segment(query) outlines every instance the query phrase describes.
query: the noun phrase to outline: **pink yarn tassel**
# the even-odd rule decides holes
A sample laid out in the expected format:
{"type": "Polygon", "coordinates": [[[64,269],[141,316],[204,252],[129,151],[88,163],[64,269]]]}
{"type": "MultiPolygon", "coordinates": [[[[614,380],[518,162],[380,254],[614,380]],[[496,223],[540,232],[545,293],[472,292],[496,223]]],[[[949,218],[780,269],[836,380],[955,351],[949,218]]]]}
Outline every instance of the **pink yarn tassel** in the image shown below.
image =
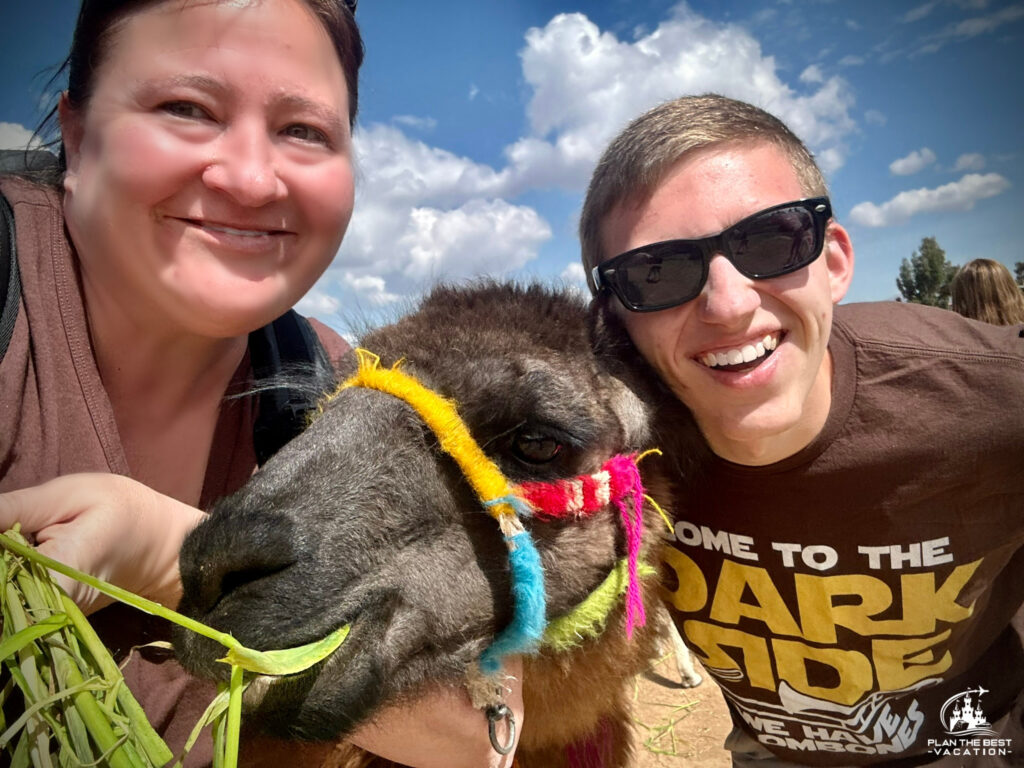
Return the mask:
{"type": "Polygon", "coordinates": [[[632,511],[624,498],[616,501],[621,514],[624,530],[626,535],[629,579],[626,602],[627,637],[631,639],[634,627],[646,624],[646,615],[640,592],[638,573],[638,561],[642,535],[643,487],[639,472],[634,461],[627,457],[615,457],[612,461],[616,462],[616,470],[628,477],[632,500],[632,511]]]}

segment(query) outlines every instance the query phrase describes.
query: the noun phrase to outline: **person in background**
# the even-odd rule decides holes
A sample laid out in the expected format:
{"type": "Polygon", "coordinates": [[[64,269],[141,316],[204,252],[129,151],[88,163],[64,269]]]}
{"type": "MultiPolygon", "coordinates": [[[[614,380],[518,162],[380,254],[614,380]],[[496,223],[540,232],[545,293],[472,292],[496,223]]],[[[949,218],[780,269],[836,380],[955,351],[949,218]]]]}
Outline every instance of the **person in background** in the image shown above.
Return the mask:
{"type": "Polygon", "coordinates": [[[996,325],[1006,325],[1024,323],[1024,294],[1009,271],[1002,263],[989,259],[980,258],[970,261],[958,271],[951,284],[952,309],[963,316],[996,325]]]}
{"type": "MultiPolygon", "coordinates": [[[[249,334],[264,328],[294,305],[328,267],[339,246],[353,210],[352,134],[363,45],[354,16],[355,3],[336,0],[83,0],[66,66],[69,80],[57,106],[61,135],[60,174],[54,185],[8,174],[0,186],[15,215],[22,304],[0,370],[0,530],[19,522],[45,554],[173,608],[181,596],[178,547],[215,499],[239,488],[256,469],[253,431],[260,398],[226,398],[252,384],[249,334]]],[[[443,689],[385,712],[351,736],[358,745],[413,766],[508,765],[491,749],[485,716],[471,707],[464,692],[443,689]]],[[[161,650],[132,652],[124,676],[158,729],[177,752],[213,694],[212,685],[189,677],[161,650]]],[[[168,628],[71,581],[63,582],[120,660],[133,648],[167,636],[168,628]]],[[[318,765],[332,745],[277,745],[243,738],[243,765],[318,765]]],[[[338,360],[348,346],[325,325],[312,325],[329,358],[338,360]]],[[[208,763],[209,740],[189,755],[188,766],[208,763]]],[[[518,683],[508,698],[520,724],[523,719],[518,683]]]]}
{"type": "Polygon", "coordinates": [[[623,324],[639,353],[665,385],[659,416],[662,446],[677,465],[673,541],[666,556],[670,610],[686,641],[724,692],[735,725],[726,742],[735,765],[1018,765],[1024,750],[1024,471],[1024,339],[1019,328],[988,326],[940,309],[892,302],[841,305],[853,276],[854,252],[849,234],[834,216],[824,178],[805,146],[779,119],[750,104],[711,94],[669,101],[636,119],[607,148],[592,177],[581,216],[582,259],[594,293],[595,322],[623,324]],[[681,449],[696,428],[704,444],[690,469],[681,449]]]}

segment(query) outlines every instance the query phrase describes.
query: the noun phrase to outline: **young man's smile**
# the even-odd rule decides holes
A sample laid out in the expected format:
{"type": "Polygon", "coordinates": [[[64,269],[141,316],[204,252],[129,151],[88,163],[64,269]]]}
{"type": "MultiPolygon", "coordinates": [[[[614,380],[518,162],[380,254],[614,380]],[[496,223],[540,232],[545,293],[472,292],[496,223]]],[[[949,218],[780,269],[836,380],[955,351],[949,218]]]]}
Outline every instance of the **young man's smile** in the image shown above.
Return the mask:
{"type": "Polygon", "coordinates": [[[698,355],[698,359],[707,367],[730,372],[741,372],[753,369],[762,363],[777,347],[780,334],[769,334],[738,343],[734,347],[705,352],[698,355]]]}

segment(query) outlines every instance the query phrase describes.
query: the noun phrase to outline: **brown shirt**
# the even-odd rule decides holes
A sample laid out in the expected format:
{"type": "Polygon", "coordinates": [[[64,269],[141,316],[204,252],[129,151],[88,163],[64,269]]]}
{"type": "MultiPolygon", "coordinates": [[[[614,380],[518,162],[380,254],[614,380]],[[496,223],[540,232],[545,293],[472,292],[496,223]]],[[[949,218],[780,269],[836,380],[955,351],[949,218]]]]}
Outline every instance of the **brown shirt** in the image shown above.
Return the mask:
{"type": "MultiPolygon", "coordinates": [[[[714,458],[676,500],[676,539],[668,556],[672,612],[687,641],[723,688],[735,721],[764,746],[787,761],[817,765],[871,764],[917,755],[922,763],[946,757],[966,739],[1008,739],[1013,758],[997,755],[996,764],[1009,764],[1024,753],[1020,706],[1024,677],[1024,342],[1021,327],[997,327],[966,320],[949,311],[892,303],[839,306],[829,348],[835,364],[831,411],[821,435],[803,451],[773,466],[745,467],[714,458]],[[966,733],[968,720],[997,722],[1016,704],[1018,708],[998,732],[966,733]]],[[[960,753],[956,761],[982,766],[977,753],[960,753]]]]}
{"type": "MultiPolygon", "coordinates": [[[[58,192],[7,176],[0,185],[15,213],[18,260],[22,286],[21,306],[10,345],[0,365],[0,492],[29,487],[61,475],[79,472],[107,472],[131,476],[111,406],[94,359],[83,302],[77,259],[66,237],[58,192]]],[[[188,677],[167,652],[148,649],[131,653],[132,648],[156,640],[168,640],[169,629],[166,623],[121,605],[112,605],[90,618],[117,660],[132,656],[124,669],[126,681],[146,710],[151,721],[175,752],[179,750],[213,695],[213,685],[188,677]]],[[[205,510],[218,498],[239,488],[256,469],[252,434],[258,402],[255,398],[225,400],[220,410],[199,505],[205,510]]],[[[340,359],[349,346],[325,325],[311,321],[332,360],[340,359]]],[[[210,761],[209,739],[203,739],[186,765],[202,766],[210,761]]],[[[235,373],[231,388],[242,388],[251,376],[248,354],[235,373]]],[[[276,751],[264,743],[246,764],[255,764],[276,751]]],[[[295,764],[293,752],[289,752],[288,764],[295,764]]]]}

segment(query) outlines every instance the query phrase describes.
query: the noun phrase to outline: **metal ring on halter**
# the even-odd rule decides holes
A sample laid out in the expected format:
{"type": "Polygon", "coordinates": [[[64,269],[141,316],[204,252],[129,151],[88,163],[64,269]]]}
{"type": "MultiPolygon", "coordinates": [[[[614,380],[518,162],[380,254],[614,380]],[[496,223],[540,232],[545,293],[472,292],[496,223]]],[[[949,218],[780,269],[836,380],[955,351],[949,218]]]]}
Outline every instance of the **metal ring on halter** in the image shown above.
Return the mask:
{"type": "Polygon", "coordinates": [[[515,743],[516,726],[514,716],[511,710],[504,703],[488,707],[486,711],[490,742],[494,750],[501,755],[508,755],[512,750],[515,743]],[[496,724],[503,719],[507,721],[508,729],[508,741],[503,745],[499,743],[496,731],[496,724]]]}

